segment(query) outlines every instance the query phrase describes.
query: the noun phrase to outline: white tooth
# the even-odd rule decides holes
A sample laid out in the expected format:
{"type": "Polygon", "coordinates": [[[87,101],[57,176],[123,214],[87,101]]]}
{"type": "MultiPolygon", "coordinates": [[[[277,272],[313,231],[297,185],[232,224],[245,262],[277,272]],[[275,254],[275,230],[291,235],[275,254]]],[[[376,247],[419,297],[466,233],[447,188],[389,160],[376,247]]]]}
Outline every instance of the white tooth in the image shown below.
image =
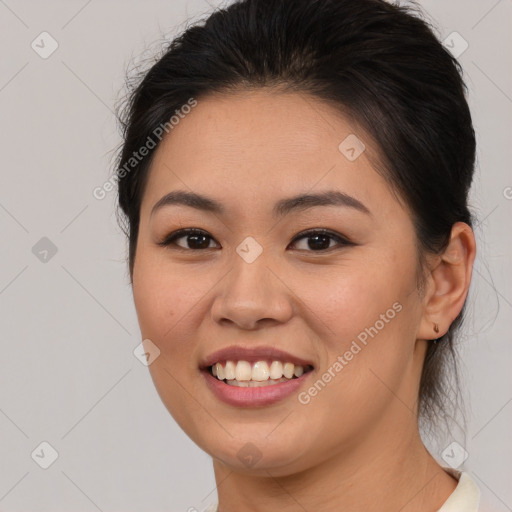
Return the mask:
{"type": "Polygon", "coordinates": [[[215,377],[217,374],[216,364],[215,364],[211,366],[212,370],[212,373],[215,377]]]}
{"type": "Polygon", "coordinates": [[[251,378],[252,374],[252,370],[251,365],[248,361],[245,361],[241,360],[243,361],[238,361],[235,371],[235,376],[236,380],[241,381],[249,381],[251,378]]]}
{"type": "Polygon", "coordinates": [[[269,369],[268,365],[266,361],[258,361],[253,364],[251,377],[253,381],[264,381],[268,380],[269,376],[269,369]]]}
{"type": "Polygon", "coordinates": [[[294,374],[294,364],[289,362],[288,362],[284,364],[283,371],[285,377],[288,378],[292,378],[294,374]]]}
{"type": "Polygon", "coordinates": [[[283,373],[283,366],[281,362],[279,361],[273,361],[270,366],[270,378],[273,379],[279,379],[282,377],[283,373]]]}
{"type": "Polygon", "coordinates": [[[233,386],[240,387],[249,387],[250,381],[238,381],[235,379],[233,380],[227,381],[228,384],[233,386]]]}
{"type": "Polygon", "coordinates": [[[230,380],[236,379],[235,378],[235,371],[236,365],[234,361],[228,360],[225,365],[224,370],[224,375],[225,379],[230,380]]]}
{"type": "Polygon", "coordinates": [[[256,381],[242,381],[232,380],[226,381],[228,385],[239,387],[259,387],[270,386],[284,382],[289,382],[289,379],[284,377],[276,380],[271,379],[264,381],[260,382],[256,381]]]}
{"type": "Polygon", "coordinates": [[[304,370],[303,366],[299,365],[297,365],[294,370],[294,374],[296,377],[300,377],[304,372],[304,370]]]}
{"type": "Polygon", "coordinates": [[[216,363],[215,365],[216,371],[216,375],[219,380],[224,380],[224,371],[221,363],[216,363]]]}

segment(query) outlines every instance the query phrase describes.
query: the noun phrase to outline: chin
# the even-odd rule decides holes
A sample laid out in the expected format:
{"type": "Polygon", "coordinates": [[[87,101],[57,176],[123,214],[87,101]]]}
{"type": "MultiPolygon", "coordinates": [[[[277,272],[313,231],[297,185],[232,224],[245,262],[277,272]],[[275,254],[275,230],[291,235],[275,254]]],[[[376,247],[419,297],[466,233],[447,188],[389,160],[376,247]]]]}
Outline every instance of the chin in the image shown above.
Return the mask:
{"type": "Polygon", "coordinates": [[[245,428],[245,434],[239,436],[235,434],[232,439],[227,433],[224,439],[225,445],[219,445],[219,440],[211,441],[199,446],[216,460],[235,471],[268,476],[268,472],[275,476],[285,476],[299,471],[301,465],[300,460],[303,456],[304,447],[297,438],[287,433],[286,437],[274,436],[267,436],[267,432],[251,435],[245,428]]]}

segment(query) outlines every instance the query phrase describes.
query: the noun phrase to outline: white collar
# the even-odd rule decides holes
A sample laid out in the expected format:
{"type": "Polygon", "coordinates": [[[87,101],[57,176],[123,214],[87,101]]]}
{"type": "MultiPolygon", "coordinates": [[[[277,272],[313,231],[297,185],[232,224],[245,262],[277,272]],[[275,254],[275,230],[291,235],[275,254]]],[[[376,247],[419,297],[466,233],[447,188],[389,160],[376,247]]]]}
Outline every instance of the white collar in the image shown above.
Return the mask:
{"type": "Polygon", "coordinates": [[[468,473],[444,467],[443,469],[448,473],[455,477],[458,481],[458,485],[442,506],[437,512],[478,512],[480,501],[480,490],[468,473]]]}

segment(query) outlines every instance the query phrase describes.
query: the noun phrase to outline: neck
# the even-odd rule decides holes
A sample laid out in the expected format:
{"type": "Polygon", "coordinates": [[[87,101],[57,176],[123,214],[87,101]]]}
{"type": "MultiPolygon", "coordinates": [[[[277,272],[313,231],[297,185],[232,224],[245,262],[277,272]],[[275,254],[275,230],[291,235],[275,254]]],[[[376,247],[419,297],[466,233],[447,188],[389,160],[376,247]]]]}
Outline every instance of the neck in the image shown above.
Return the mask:
{"type": "Polygon", "coordinates": [[[275,476],[271,468],[256,476],[234,470],[214,458],[214,471],[218,488],[219,512],[252,512],[312,510],[316,512],[358,512],[362,510],[385,512],[432,512],[439,509],[456,487],[457,481],[445,472],[429,453],[421,440],[413,415],[408,410],[409,420],[401,431],[386,428],[382,424],[372,432],[363,434],[364,443],[341,451],[305,470],[284,476],[275,476]]]}

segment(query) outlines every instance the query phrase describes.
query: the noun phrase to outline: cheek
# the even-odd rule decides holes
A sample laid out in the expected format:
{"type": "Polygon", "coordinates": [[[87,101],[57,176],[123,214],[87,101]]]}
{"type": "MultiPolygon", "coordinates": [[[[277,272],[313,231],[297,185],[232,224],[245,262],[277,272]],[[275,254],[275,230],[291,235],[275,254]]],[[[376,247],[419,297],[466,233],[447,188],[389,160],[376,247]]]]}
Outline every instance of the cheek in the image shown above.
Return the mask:
{"type": "Polygon", "coordinates": [[[201,287],[201,279],[187,279],[187,275],[178,267],[169,268],[164,259],[141,246],[134,266],[133,287],[134,302],[142,334],[145,337],[158,340],[165,345],[167,339],[173,338],[176,331],[192,309],[194,305],[205,292],[201,287]]]}
{"type": "Polygon", "coordinates": [[[148,250],[142,250],[134,267],[133,286],[133,295],[142,339],[150,339],[160,350],[162,357],[161,363],[174,374],[179,374],[182,380],[193,378],[197,371],[197,357],[196,352],[199,339],[207,339],[200,327],[208,321],[212,295],[220,278],[218,274],[207,270],[199,265],[186,265],[172,264],[159,252],[148,250]]]}
{"type": "Polygon", "coordinates": [[[364,417],[375,414],[389,399],[400,386],[402,381],[411,377],[410,369],[413,362],[415,335],[420,316],[419,299],[416,289],[416,261],[412,252],[400,255],[391,250],[388,255],[381,254],[373,259],[373,265],[365,258],[341,268],[334,268],[324,280],[311,280],[317,285],[308,292],[308,305],[315,313],[319,320],[318,325],[324,326],[325,336],[322,341],[326,352],[321,371],[332,384],[328,384],[331,391],[323,395],[321,408],[329,406],[325,402],[338,404],[344,410],[356,410],[364,417]],[[332,379],[326,372],[336,375],[332,379]]]}
{"type": "Polygon", "coordinates": [[[296,279],[294,289],[307,307],[303,313],[314,312],[310,317],[318,326],[330,351],[338,351],[343,350],[347,342],[358,337],[362,333],[376,324],[381,333],[395,329],[405,315],[397,313],[397,309],[405,309],[412,305],[415,295],[410,291],[415,289],[415,268],[413,264],[390,257],[385,258],[381,255],[377,263],[377,258],[371,258],[371,262],[366,258],[356,259],[338,265],[309,272],[307,278],[296,279]],[[400,304],[393,308],[394,303],[400,304]]]}
{"type": "Polygon", "coordinates": [[[181,427],[188,432],[194,429],[191,417],[205,413],[199,408],[195,410],[196,401],[190,399],[190,394],[195,395],[194,386],[198,375],[197,362],[194,356],[195,340],[197,329],[193,324],[197,319],[197,309],[200,305],[200,300],[211,287],[206,285],[202,279],[187,279],[187,275],[175,268],[166,268],[165,264],[142,250],[134,267],[133,284],[133,295],[142,339],[149,339],[160,349],[160,354],[148,368],[157,391],[165,407],[181,427]],[[184,385],[188,391],[184,393],[184,385]]]}

